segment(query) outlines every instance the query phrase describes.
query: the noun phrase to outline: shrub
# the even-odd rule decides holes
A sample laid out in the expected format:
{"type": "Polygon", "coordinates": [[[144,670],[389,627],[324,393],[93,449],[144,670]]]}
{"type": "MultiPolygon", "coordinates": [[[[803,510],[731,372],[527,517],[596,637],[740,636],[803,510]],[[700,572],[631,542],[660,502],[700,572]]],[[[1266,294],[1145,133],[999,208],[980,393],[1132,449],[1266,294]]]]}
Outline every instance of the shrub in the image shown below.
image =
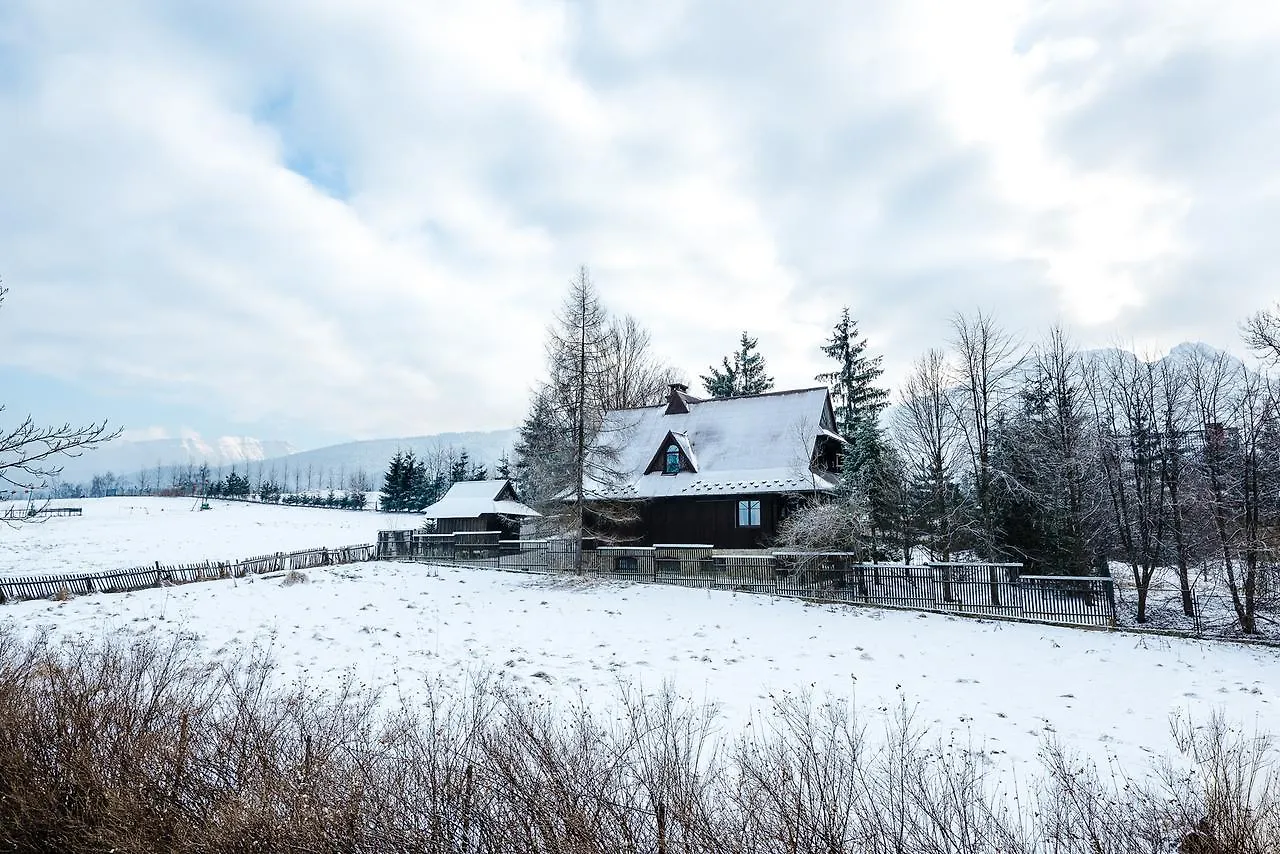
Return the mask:
{"type": "Polygon", "coordinates": [[[1220,720],[1178,730],[1185,757],[1152,777],[1101,777],[1052,743],[1045,748],[1046,778],[1032,787],[1002,790],[978,753],[932,743],[904,709],[890,721],[882,740],[871,739],[848,706],[787,699],[734,742],[714,739],[714,715],[664,692],[655,698],[625,690],[617,714],[596,715],[583,704],[561,712],[479,677],[463,689],[437,683],[415,704],[393,703],[348,683],[327,694],[277,680],[268,654],[256,649],[232,665],[208,665],[188,641],[56,645],[0,631],[0,852],[465,852],[483,854],[536,852],[834,854],[838,852],[914,852],[918,854],[1173,852],[1256,854],[1275,851],[1278,796],[1270,741],[1231,730],[1220,720]]]}

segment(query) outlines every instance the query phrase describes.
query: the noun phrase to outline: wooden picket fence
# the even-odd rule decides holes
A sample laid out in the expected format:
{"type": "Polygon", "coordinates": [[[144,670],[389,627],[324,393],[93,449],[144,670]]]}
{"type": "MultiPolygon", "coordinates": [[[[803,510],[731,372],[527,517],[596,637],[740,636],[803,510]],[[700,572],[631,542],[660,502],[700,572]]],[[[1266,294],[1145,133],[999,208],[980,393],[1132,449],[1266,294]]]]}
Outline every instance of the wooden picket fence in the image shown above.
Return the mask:
{"type": "Polygon", "coordinates": [[[128,592],[147,588],[212,580],[236,578],[279,571],[298,570],[368,561],[375,557],[375,546],[370,543],[332,548],[320,548],[291,552],[280,552],[231,561],[206,561],[197,563],[166,565],[159,563],[122,570],[73,575],[38,575],[14,577],[0,577],[0,603],[15,601],[97,593],[128,592]]]}

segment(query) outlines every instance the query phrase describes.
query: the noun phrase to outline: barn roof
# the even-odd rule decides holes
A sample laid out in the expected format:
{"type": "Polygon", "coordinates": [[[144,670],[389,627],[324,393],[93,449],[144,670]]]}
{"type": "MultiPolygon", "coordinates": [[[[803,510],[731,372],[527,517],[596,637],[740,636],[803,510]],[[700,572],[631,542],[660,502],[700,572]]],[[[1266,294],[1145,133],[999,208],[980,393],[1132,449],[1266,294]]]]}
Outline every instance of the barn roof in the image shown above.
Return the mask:
{"type": "Polygon", "coordinates": [[[517,500],[512,483],[508,480],[467,481],[454,483],[440,500],[429,506],[423,511],[426,517],[431,519],[476,518],[488,514],[521,517],[540,516],[538,512],[517,500]]]}
{"type": "Polygon", "coordinates": [[[814,471],[811,466],[819,436],[837,440],[827,388],[814,388],[700,401],[681,394],[679,406],[659,405],[607,413],[602,440],[608,449],[594,457],[592,468],[598,470],[587,490],[594,498],[633,499],[673,496],[706,496],[759,493],[830,491],[836,487],[832,474],[814,471]],[[644,473],[671,435],[675,437],[697,470],[668,475],[660,470],[644,473]]]}

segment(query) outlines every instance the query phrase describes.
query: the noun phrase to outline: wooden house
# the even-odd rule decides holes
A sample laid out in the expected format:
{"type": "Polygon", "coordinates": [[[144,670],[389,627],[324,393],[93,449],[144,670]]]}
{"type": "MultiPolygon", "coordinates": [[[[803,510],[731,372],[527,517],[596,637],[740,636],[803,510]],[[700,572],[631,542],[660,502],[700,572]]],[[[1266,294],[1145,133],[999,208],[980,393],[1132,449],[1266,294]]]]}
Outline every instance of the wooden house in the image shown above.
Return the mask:
{"type": "Polygon", "coordinates": [[[781,520],[805,497],[830,495],[836,488],[843,441],[835,431],[835,421],[827,388],[814,388],[708,400],[691,397],[684,385],[672,385],[665,405],[608,412],[604,422],[601,451],[593,456],[588,489],[596,527],[615,539],[638,544],[700,544],[723,548],[759,548],[771,545],[781,520]]]}
{"type": "Polygon", "coordinates": [[[428,520],[434,520],[436,534],[489,531],[500,533],[502,539],[518,539],[521,521],[527,518],[538,517],[539,513],[518,500],[513,484],[508,480],[467,481],[454,483],[442,498],[422,511],[428,520]]]}

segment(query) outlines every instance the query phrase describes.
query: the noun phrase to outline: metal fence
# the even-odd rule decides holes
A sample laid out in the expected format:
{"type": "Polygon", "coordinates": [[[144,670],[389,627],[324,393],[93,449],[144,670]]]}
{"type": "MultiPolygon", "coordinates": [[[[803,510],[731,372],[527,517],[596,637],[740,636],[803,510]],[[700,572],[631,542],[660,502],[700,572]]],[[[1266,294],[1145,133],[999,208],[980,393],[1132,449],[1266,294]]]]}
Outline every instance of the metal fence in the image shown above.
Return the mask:
{"type": "Polygon", "coordinates": [[[826,601],[875,605],[978,616],[1000,617],[1079,625],[1114,626],[1116,621],[1114,591],[1110,577],[1044,576],[1023,575],[1021,563],[930,563],[919,565],[863,563],[844,553],[780,552],[752,554],[720,553],[708,545],[605,546],[586,542],[580,556],[576,540],[502,540],[497,532],[440,535],[411,531],[380,531],[376,557],[489,567],[534,572],[548,572],[579,569],[591,575],[643,582],[790,596],[826,601]]]}

